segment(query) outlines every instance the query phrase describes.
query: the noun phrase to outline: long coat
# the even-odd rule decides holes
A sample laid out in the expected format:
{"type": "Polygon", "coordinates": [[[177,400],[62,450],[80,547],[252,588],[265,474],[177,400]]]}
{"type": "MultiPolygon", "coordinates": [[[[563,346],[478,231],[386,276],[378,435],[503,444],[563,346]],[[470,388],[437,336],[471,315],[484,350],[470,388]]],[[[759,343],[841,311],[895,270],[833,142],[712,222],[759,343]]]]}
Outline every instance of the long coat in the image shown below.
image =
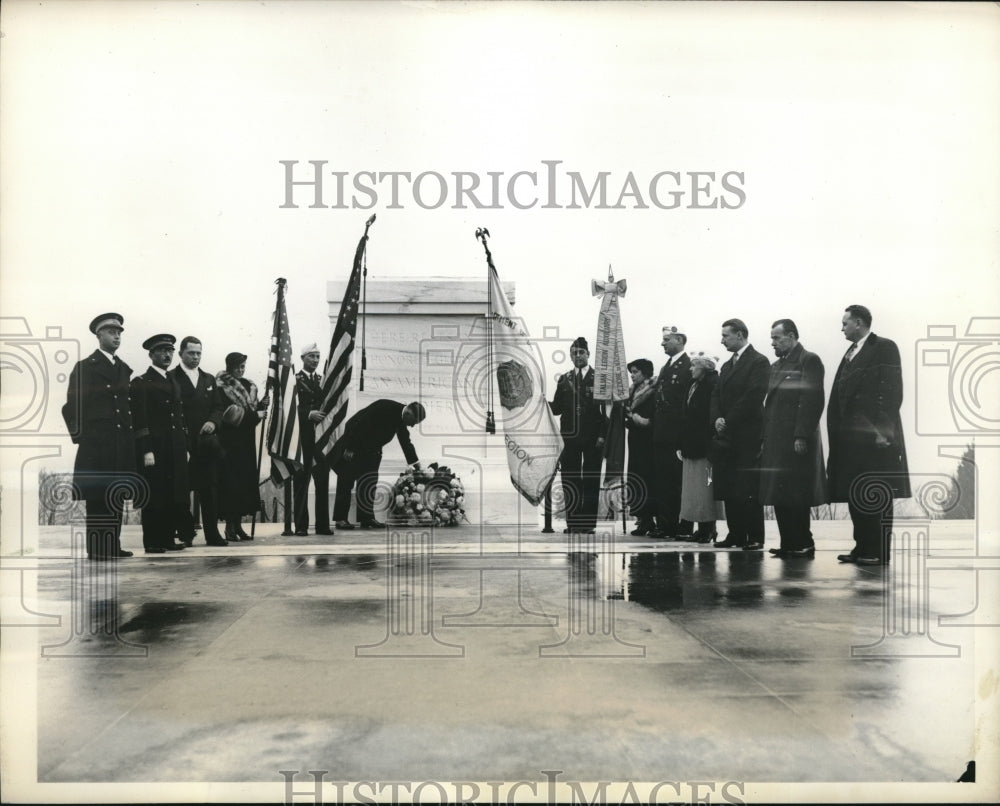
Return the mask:
{"type": "Polygon", "coordinates": [[[825,400],[823,363],[817,355],[797,344],[789,353],[771,365],[767,397],[765,401],[760,470],[760,500],[762,504],[786,506],[813,506],[825,503],[826,496],[822,438],[819,423],[825,400]],[[800,455],[793,450],[796,439],[806,440],[806,454],[800,455]]]}
{"type": "Polygon", "coordinates": [[[120,358],[113,365],[99,349],[90,355],[76,363],[70,375],[66,403],[62,409],[62,414],[72,440],[78,447],[74,468],[74,499],[83,500],[103,497],[108,485],[116,475],[134,473],[136,469],[129,390],[129,381],[132,371],[120,358]],[[98,474],[110,474],[102,480],[98,474]]]}
{"type": "Polygon", "coordinates": [[[199,439],[201,428],[207,422],[213,422],[218,430],[219,423],[211,418],[215,407],[215,380],[213,376],[199,368],[197,385],[193,385],[184,370],[179,366],[168,372],[168,376],[173,377],[179,385],[187,432],[187,449],[190,455],[188,466],[189,483],[192,489],[200,489],[207,486],[214,486],[216,482],[216,460],[199,439]]]}
{"type": "Polygon", "coordinates": [[[723,461],[712,463],[716,499],[756,498],[759,491],[759,475],[757,471],[763,425],[763,401],[767,391],[770,368],[769,361],[749,344],[735,366],[731,359],[723,364],[718,382],[713,391],[710,412],[712,424],[720,417],[726,418],[725,435],[732,446],[730,455],[723,461]]]}
{"type": "Polygon", "coordinates": [[[649,421],[646,425],[641,425],[633,421],[630,415],[626,417],[625,424],[628,431],[628,473],[630,477],[630,487],[637,501],[633,505],[633,513],[641,517],[652,514],[651,507],[654,478],[654,450],[651,437],[652,433],[655,402],[654,398],[655,392],[654,387],[648,387],[649,393],[640,397],[639,404],[635,403],[637,387],[633,385],[630,390],[629,404],[627,414],[636,414],[649,421]]]}
{"type": "Polygon", "coordinates": [[[863,473],[874,473],[873,480],[885,482],[895,498],[908,498],[911,494],[907,460],[900,413],[903,394],[900,356],[897,345],[892,341],[870,332],[863,346],[850,361],[842,360],[833,382],[827,413],[829,444],[828,476],[830,501],[849,502],[851,486],[857,476],[863,473]],[[875,441],[880,434],[891,443],[886,447],[878,447],[875,441]]]}
{"type": "Polygon", "coordinates": [[[219,464],[219,513],[225,520],[232,520],[256,512],[259,506],[259,496],[256,441],[256,429],[260,419],[255,385],[243,378],[233,379],[243,387],[251,404],[243,407],[243,417],[239,425],[232,425],[222,421],[223,412],[235,402],[223,391],[220,377],[229,373],[221,373],[216,378],[215,400],[210,419],[219,424],[218,432],[223,451],[223,455],[219,464]]]}
{"type": "Polygon", "coordinates": [[[684,407],[684,413],[679,443],[683,458],[692,459],[706,458],[708,451],[708,445],[715,431],[714,424],[710,417],[710,407],[713,391],[718,382],[719,375],[715,370],[711,370],[700,379],[692,383],[684,407]]]}
{"type": "Polygon", "coordinates": [[[374,453],[378,452],[381,456],[381,449],[396,436],[408,464],[413,464],[419,460],[410,438],[409,428],[402,420],[404,404],[388,399],[379,399],[357,412],[346,422],[343,433],[330,451],[329,462],[333,470],[344,469],[343,454],[347,449],[356,454],[374,453]]]}
{"type": "Polygon", "coordinates": [[[145,373],[133,379],[131,383],[132,412],[137,463],[150,488],[149,506],[158,509],[186,501],[189,490],[187,466],[187,439],[180,388],[176,378],[168,374],[166,379],[151,366],[145,373]],[[144,466],[143,455],[149,452],[153,453],[155,463],[151,466],[144,466]]]}
{"type": "Polygon", "coordinates": [[[662,450],[676,451],[683,428],[683,412],[692,379],[690,357],[685,353],[681,353],[669,366],[665,364],[661,369],[656,379],[655,412],[653,426],[653,442],[662,450]]]}

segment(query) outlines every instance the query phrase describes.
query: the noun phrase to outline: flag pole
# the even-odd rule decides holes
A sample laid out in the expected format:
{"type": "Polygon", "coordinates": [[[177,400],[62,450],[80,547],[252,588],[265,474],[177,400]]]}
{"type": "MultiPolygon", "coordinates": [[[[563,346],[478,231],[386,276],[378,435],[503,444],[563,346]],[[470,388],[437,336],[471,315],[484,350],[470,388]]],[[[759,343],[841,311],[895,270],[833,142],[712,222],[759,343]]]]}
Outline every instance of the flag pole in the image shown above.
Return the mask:
{"type": "MultiPolygon", "coordinates": [[[[258,496],[258,502],[252,517],[250,535],[254,538],[257,515],[260,502],[260,476],[262,464],[263,447],[269,431],[269,423],[274,417],[274,407],[270,398],[270,393],[276,380],[269,373],[265,389],[265,396],[269,401],[268,413],[263,423],[265,426],[262,430],[258,450],[257,464],[258,496]]],[[[285,278],[278,277],[275,281],[279,304],[284,295],[284,289],[287,282],[285,278]]]]}
{"type": "Polygon", "coordinates": [[[487,279],[488,305],[486,320],[487,328],[487,358],[489,369],[487,392],[487,406],[485,430],[487,434],[495,434],[496,430],[493,406],[493,390],[492,375],[493,371],[492,340],[492,325],[493,305],[491,277],[489,273],[495,271],[491,253],[486,240],[490,235],[487,228],[477,228],[475,235],[482,243],[486,254],[488,273],[487,279]]]}
{"type": "Polygon", "coordinates": [[[367,291],[367,245],[368,231],[370,227],[374,222],[377,214],[373,213],[366,222],[365,227],[365,245],[362,257],[363,262],[362,297],[362,306],[361,317],[362,325],[361,348],[361,362],[358,391],[363,393],[364,389],[364,372],[367,367],[366,348],[366,311],[367,299],[366,295],[367,291]]]}

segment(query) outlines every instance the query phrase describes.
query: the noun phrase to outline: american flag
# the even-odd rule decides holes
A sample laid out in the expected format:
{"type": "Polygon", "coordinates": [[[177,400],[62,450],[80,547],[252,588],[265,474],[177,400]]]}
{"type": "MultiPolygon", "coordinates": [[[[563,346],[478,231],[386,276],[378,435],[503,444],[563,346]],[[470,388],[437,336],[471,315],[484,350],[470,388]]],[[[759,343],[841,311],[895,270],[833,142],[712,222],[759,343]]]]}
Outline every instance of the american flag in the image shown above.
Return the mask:
{"type": "Polygon", "coordinates": [[[343,432],[344,423],[347,418],[354,359],[354,352],[363,262],[368,235],[367,231],[375,216],[368,220],[365,232],[358,243],[352,271],[344,296],[336,325],[334,329],[322,379],[324,420],[315,426],[315,443],[317,449],[327,456],[343,432]]]}
{"type": "Polygon", "coordinates": [[[295,371],[291,361],[292,351],[284,294],[285,279],[278,279],[277,303],[275,312],[267,380],[269,390],[272,395],[272,415],[268,431],[268,449],[271,460],[271,480],[278,484],[282,483],[302,467],[302,451],[298,421],[295,371]]]}

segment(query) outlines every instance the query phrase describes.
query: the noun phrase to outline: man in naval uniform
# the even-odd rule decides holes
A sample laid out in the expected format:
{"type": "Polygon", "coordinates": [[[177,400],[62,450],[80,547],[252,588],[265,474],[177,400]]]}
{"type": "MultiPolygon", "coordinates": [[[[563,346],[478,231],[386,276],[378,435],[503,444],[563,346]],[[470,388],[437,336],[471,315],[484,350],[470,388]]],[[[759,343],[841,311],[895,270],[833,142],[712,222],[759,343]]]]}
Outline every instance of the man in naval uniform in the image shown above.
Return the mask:
{"type": "Polygon", "coordinates": [[[142,473],[149,486],[149,500],[142,509],[143,544],[147,554],[181,550],[185,546],[174,542],[174,535],[178,525],[178,514],[188,499],[187,442],[180,387],[175,377],[167,373],[174,356],[175,336],[168,334],[158,334],[147,339],[142,346],[148,351],[151,364],[145,373],[131,381],[131,394],[136,456],[142,473]]]}
{"type": "Polygon", "coordinates": [[[78,446],[74,467],[73,499],[86,501],[86,547],[89,560],[112,560],[132,556],[131,552],[121,549],[120,538],[125,497],[133,497],[127,490],[137,491],[140,484],[136,474],[129,392],[130,367],[115,355],[120,345],[124,319],[119,313],[105,313],[92,320],[88,329],[97,337],[98,347],[91,355],[76,363],[70,375],[66,402],[61,411],[73,443],[78,446]]]}

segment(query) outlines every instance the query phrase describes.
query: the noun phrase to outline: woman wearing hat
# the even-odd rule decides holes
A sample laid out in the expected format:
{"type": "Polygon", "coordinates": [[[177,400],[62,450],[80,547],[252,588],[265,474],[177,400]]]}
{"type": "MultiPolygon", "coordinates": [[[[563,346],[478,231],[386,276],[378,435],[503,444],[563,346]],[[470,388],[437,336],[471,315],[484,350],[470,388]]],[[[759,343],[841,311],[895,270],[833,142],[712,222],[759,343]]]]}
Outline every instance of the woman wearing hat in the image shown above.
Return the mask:
{"type": "Polygon", "coordinates": [[[720,512],[722,505],[715,501],[712,486],[712,466],[708,458],[709,444],[714,433],[714,426],[710,417],[710,403],[713,389],[718,381],[718,373],[715,368],[715,360],[704,353],[697,353],[691,357],[691,370],[693,382],[688,391],[683,410],[683,424],[680,434],[680,448],[677,453],[682,460],[682,482],[680,519],[699,524],[692,539],[700,543],[711,543],[717,539],[716,520],[725,516],[720,512]]]}
{"type": "Polygon", "coordinates": [[[628,463],[630,508],[637,519],[636,527],[630,534],[644,537],[654,529],[655,503],[652,496],[654,473],[652,433],[652,422],[655,406],[655,384],[653,380],[654,367],[650,360],[643,358],[630,362],[627,367],[632,379],[626,410],[625,424],[629,432],[628,439],[629,459],[628,463]]]}
{"type": "Polygon", "coordinates": [[[266,396],[258,402],[257,386],[244,378],[247,356],[237,352],[226,355],[226,369],[216,375],[216,398],[211,420],[217,423],[222,456],[219,466],[219,514],[226,521],[225,540],[232,542],[252,539],[241,527],[242,516],[255,513],[259,504],[258,474],[256,456],[256,427],[266,413],[269,401],[266,396]]]}

